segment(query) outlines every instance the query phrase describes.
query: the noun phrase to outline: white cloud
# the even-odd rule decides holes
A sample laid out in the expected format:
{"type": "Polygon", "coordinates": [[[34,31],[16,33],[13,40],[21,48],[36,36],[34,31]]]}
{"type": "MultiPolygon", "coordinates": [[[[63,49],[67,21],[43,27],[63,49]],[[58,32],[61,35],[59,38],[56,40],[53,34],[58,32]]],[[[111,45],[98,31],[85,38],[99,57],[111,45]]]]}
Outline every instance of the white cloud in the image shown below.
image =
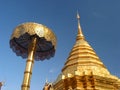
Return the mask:
{"type": "Polygon", "coordinates": [[[51,69],[50,68],[49,73],[54,73],[55,71],[55,69],[51,69]]]}

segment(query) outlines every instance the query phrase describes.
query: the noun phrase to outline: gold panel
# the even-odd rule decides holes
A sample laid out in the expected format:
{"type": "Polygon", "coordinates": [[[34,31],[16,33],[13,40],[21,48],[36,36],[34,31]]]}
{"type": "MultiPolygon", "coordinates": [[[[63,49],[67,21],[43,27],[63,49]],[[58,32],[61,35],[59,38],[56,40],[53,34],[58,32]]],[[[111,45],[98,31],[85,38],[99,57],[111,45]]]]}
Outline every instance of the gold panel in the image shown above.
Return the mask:
{"type": "Polygon", "coordinates": [[[47,41],[51,41],[54,46],[56,46],[56,39],[55,34],[51,31],[53,30],[51,30],[45,26],[41,24],[31,22],[25,23],[24,23],[16,27],[11,37],[11,39],[15,38],[13,37],[18,38],[22,35],[26,33],[27,33],[31,35],[35,35],[35,34],[39,36],[40,37],[44,37],[47,41]]]}

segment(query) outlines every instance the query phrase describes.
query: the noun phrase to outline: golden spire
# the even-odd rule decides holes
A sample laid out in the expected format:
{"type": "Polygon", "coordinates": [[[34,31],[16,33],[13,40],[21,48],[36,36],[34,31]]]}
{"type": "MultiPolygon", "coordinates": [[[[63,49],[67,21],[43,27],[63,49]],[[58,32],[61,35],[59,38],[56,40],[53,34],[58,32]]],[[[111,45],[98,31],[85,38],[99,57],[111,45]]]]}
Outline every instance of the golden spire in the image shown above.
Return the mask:
{"type": "Polygon", "coordinates": [[[78,31],[77,40],[82,39],[84,39],[84,34],[83,36],[82,30],[80,24],[80,17],[78,11],[77,13],[78,25],[78,31]]]}

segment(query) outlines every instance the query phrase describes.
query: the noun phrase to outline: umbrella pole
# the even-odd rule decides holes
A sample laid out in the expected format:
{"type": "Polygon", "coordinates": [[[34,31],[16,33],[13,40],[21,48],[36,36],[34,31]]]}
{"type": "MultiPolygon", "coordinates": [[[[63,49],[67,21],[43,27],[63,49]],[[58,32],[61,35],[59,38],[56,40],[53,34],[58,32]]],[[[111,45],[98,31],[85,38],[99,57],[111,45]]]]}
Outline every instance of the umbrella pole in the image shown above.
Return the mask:
{"type": "Polygon", "coordinates": [[[30,82],[32,74],[32,70],[34,62],[34,56],[36,51],[36,47],[37,39],[35,36],[32,40],[32,41],[29,46],[28,51],[28,58],[26,62],[26,66],[24,74],[23,82],[22,83],[21,90],[30,90],[30,82]]]}

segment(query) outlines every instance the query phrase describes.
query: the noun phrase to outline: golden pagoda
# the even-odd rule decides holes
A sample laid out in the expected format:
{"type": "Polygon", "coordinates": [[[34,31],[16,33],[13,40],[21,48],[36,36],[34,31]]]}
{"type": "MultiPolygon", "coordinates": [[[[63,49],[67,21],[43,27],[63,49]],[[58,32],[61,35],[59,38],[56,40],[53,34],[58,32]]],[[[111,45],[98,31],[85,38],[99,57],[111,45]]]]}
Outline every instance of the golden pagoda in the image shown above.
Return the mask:
{"type": "Polygon", "coordinates": [[[78,13],[77,12],[78,26],[78,33],[76,39],[76,41],[68,57],[66,62],[65,63],[63,69],[62,67],[61,75],[60,73],[57,79],[53,84],[54,90],[120,90],[120,79],[117,77],[111,74],[100,59],[96,53],[86,40],[84,34],[83,36],[82,30],[80,24],[80,18],[78,13]]]}

